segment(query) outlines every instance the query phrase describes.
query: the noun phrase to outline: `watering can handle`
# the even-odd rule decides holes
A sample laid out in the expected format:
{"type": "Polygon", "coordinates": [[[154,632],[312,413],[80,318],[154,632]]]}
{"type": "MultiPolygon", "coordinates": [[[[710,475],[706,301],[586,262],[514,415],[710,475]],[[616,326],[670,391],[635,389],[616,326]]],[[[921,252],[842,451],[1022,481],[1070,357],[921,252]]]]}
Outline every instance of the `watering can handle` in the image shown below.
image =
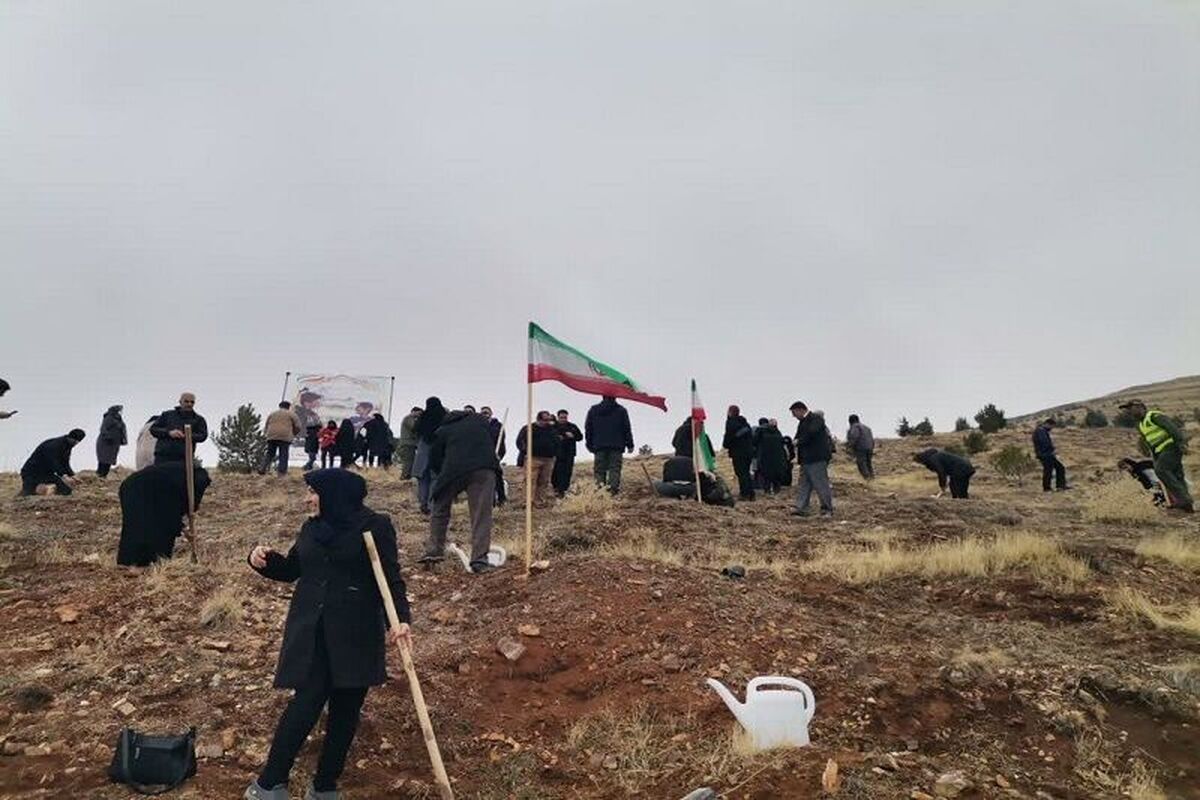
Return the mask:
{"type": "Polygon", "coordinates": [[[815,712],[815,699],[811,689],[808,685],[797,679],[784,676],[760,676],[750,680],[747,686],[747,702],[750,695],[758,691],[760,687],[775,686],[783,686],[798,690],[804,695],[810,716],[815,712]]]}

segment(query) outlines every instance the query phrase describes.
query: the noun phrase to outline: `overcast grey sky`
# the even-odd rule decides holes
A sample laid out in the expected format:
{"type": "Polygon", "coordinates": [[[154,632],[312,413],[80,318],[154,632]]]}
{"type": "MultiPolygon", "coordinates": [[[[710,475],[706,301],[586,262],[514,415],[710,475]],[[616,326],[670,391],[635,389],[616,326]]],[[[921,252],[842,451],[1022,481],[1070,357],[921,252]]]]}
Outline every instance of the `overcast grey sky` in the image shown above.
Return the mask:
{"type": "MultiPolygon", "coordinates": [[[[794,398],[826,410],[839,434],[852,410],[882,433],[902,414],[946,427],[991,400],[1013,413],[1199,370],[1195,280],[1200,247],[1200,4],[1159,0],[1063,2],[685,2],[193,3],[3,0],[0,4],[0,374],[15,385],[0,407],[21,412],[0,425],[0,467],[16,469],[36,441],[80,425],[90,432],[74,463],[94,469],[94,437],[104,408],[123,402],[131,429],[190,389],[212,425],[242,401],[273,407],[286,370],[397,375],[397,410],[437,393],[449,405],[488,403],[524,416],[525,325],[529,319],[668,397],[672,412],[633,407],[634,436],[662,451],[687,408],[687,380],[694,375],[711,412],[737,401],[748,415],[785,417],[794,398]]],[[[572,408],[580,419],[593,399],[540,383],[537,405],[572,408]]]]}

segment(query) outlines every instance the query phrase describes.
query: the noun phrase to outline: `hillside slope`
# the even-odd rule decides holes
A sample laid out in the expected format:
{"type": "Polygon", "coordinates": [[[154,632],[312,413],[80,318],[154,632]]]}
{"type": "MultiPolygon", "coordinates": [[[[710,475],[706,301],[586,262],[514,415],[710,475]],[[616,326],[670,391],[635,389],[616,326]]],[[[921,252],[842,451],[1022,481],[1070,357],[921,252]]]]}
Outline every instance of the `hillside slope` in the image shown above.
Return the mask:
{"type": "Polygon", "coordinates": [[[1011,422],[1024,423],[1056,415],[1076,415],[1081,422],[1086,409],[1099,409],[1110,417],[1116,414],[1118,405],[1130,399],[1138,398],[1171,414],[1180,415],[1190,419],[1194,409],[1200,408],[1200,375],[1191,375],[1159,382],[1128,387],[1100,397],[1058,405],[1011,418],[1011,422]]]}
{"type": "MultiPolygon", "coordinates": [[[[520,581],[520,563],[478,578],[447,566],[434,575],[414,568],[428,524],[395,472],[367,471],[371,505],[396,519],[415,620],[416,660],[446,762],[459,798],[677,798],[704,784],[731,798],[817,798],[829,759],[841,767],[841,798],[922,797],[957,770],[974,786],[962,797],[1116,798],[1157,785],[1170,797],[1200,799],[1200,520],[1162,513],[1110,465],[1134,447],[1133,431],[1064,429],[1056,437],[1076,490],[1044,495],[1031,477],[1022,486],[1003,480],[980,455],[971,501],[932,498],[935,478],[909,460],[914,446],[958,441],[954,435],[881,443],[875,483],[863,483],[842,453],[832,464],[838,516],[801,521],[788,515],[793,492],[727,509],[651,497],[638,462],[626,464],[626,488],[617,499],[586,490],[536,514],[538,556],[549,559],[550,570],[520,581]],[[716,676],[740,695],[750,677],[765,674],[796,676],[812,686],[817,704],[810,748],[745,757],[731,736],[732,716],[703,681],[716,676]],[[497,653],[497,641],[508,635],[528,648],[514,663],[497,653]],[[744,581],[723,577],[720,568],[735,561],[748,567],[744,581]]],[[[304,517],[300,475],[285,478],[217,475],[200,514],[202,564],[191,565],[182,542],[175,560],[145,571],[112,564],[120,525],[116,480],[86,475],[74,497],[15,498],[17,476],[0,474],[0,610],[7,634],[0,659],[0,795],[7,798],[128,798],[103,775],[118,731],[125,723],[155,732],[197,726],[203,754],[197,776],[172,797],[236,797],[260,765],[286,694],[270,688],[290,587],[260,579],[244,563],[254,542],[287,548],[304,517]]],[[[424,747],[403,677],[370,694],[343,786],[355,800],[434,797],[424,747]]],[[[524,508],[510,503],[497,514],[497,537],[519,554],[524,508]]],[[[316,757],[310,742],[293,775],[292,791],[299,797],[316,757]]],[[[1027,448],[1027,434],[1007,431],[992,437],[992,450],[1011,442],[1027,448]]],[[[458,506],[451,536],[463,537],[465,508],[458,506]]]]}

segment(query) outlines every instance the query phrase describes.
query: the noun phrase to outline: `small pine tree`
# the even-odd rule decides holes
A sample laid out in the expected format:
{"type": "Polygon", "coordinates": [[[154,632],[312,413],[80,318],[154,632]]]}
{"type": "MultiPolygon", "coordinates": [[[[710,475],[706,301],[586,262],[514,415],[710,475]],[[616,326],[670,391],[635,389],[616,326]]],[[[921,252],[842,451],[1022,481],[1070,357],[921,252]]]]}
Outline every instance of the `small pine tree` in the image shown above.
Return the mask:
{"type": "Polygon", "coordinates": [[[1023,477],[1034,469],[1035,465],[1034,459],[1023,449],[1015,445],[1007,445],[989,458],[990,463],[1000,474],[1008,478],[1015,478],[1019,486],[1023,484],[1023,477]]]}
{"type": "Polygon", "coordinates": [[[980,430],[986,433],[993,433],[1007,426],[1007,420],[1003,410],[999,409],[992,403],[988,403],[976,414],[974,418],[980,430]]]}
{"type": "Polygon", "coordinates": [[[903,438],[912,435],[913,431],[912,427],[905,416],[900,418],[896,431],[897,435],[903,438]]]}
{"type": "Polygon", "coordinates": [[[967,435],[963,437],[963,444],[967,453],[974,455],[985,451],[989,449],[989,444],[987,436],[981,431],[970,431],[967,435]]]}
{"type": "Polygon", "coordinates": [[[637,452],[639,456],[649,456],[653,455],[653,451],[652,447],[648,444],[644,444],[639,447],[637,452]]]}
{"type": "Polygon", "coordinates": [[[1100,428],[1107,427],[1109,423],[1108,417],[1102,410],[1089,408],[1086,412],[1083,424],[1085,428],[1100,428]]]}
{"type": "Polygon", "coordinates": [[[236,414],[224,417],[220,424],[220,431],[214,439],[219,451],[218,469],[226,472],[249,473],[259,467],[265,454],[266,446],[266,439],[262,429],[262,419],[260,414],[256,412],[252,404],[240,405],[236,414]]]}
{"type": "Polygon", "coordinates": [[[970,430],[970,424],[966,417],[960,417],[956,419],[954,429],[955,432],[962,432],[970,430]]]}
{"type": "Polygon", "coordinates": [[[923,437],[931,436],[935,433],[931,422],[927,416],[923,420],[912,427],[912,434],[923,437]]]}

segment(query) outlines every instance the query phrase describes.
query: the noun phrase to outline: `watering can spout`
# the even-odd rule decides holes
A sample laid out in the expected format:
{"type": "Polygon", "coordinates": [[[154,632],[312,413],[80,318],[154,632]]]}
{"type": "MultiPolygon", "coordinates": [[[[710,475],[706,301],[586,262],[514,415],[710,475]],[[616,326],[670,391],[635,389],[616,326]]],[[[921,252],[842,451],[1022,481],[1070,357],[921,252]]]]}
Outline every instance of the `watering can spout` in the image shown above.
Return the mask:
{"type": "Polygon", "coordinates": [[[741,724],[745,725],[746,721],[745,716],[745,704],[739,701],[728,688],[719,681],[709,677],[705,683],[716,692],[741,724]]]}

